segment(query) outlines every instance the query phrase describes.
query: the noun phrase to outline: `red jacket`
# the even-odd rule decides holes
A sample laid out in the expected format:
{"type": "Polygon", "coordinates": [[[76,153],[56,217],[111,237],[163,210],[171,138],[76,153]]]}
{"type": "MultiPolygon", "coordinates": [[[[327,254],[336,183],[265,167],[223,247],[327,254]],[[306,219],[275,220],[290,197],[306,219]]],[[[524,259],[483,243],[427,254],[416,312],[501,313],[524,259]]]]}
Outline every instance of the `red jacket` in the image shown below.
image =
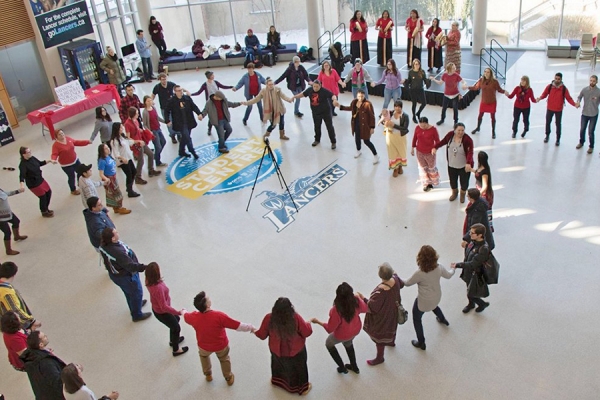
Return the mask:
{"type": "Polygon", "coordinates": [[[507,98],[511,99],[517,95],[515,102],[514,107],[520,109],[526,109],[531,107],[531,102],[535,103],[537,102],[534,96],[533,89],[529,88],[524,91],[523,92],[520,85],[516,86],[512,93],[507,98]]]}
{"type": "Polygon", "coordinates": [[[548,97],[547,105],[547,109],[550,111],[558,112],[563,110],[565,101],[569,102],[572,106],[576,106],[576,104],[570,95],[568,89],[562,84],[558,87],[553,84],[551,84],[546,87],[544,91],[540,97],[540,99],[544,99],[548,97]],[[562,94],[564,89],[564,95],[562,94]]]}

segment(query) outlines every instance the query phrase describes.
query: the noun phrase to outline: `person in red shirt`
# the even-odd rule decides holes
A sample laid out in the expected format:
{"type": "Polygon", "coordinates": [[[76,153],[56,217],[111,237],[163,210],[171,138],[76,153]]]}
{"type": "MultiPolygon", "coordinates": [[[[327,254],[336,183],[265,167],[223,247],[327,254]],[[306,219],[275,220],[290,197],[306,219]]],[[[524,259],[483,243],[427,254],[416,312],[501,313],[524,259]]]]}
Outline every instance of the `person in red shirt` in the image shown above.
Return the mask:
{"type": "Polygon", "coordinates": [[[145,269],[145,284],[150,294],[150,298],[153,313],[158,320],[170,329],[170,342],[169,344],[172,348],[172,355],[176,357],[187,352],[189,348],[186,346],[179,348],[179,343],[183,341],[184,337],[179,335],[181,330],[179,322],[182,311],[177,310],[172,307],[168,289],[161,276],[159,265],[155,262],[150,262],[145,269]]]}
{"type": "Polygon", "coordinates": [[[438,126],[444,123],[446,115],[446,111],[449,105],[452,105],[453,110],[454,124],[458,124],[458,103],[462,97],[459,91],[458,84],[461,82],[465,83],[463,79],[456,71],[456,67],[454,63],[448,63],[446,66],[446,71],[442,76],[440,81],[432,77],[432,81],[433,81],[440,85],[444,84],[444,95],[442,107],[441,118],[436,124],[438,126]]]}
{"type": "Polygon", "coordinates": [[[276,386],[280,387],[291,393],[297,393],[304,396],[313,388],[309,381],[307,365],[307,354],[305,344],[306,338],[312,334],[312,328],[309,322],[304,320],[295,310],[289,299],[281,296],[275,303],[271,312],[264,317],[260,327],[255,333],[258,338],[263,340],[269,337],[269,347],[271,354],[271,370],[272,374],[271,383],[276,386]]]}
{"type": "Polygon", "coordinates": [[[203,290],[194,299],[194,306],[199,311],[189,312],[182,310],[184,321],[195,329],[201,363],[203,371],[206,381],[212,382],[212,367],[210,359],[210,355],[215,353],[220,362],[222,373],[229,386],[234,385],[234,375],[231,371],[231,364],[229,356],[230,351],[228,338],[225,329],[233,329],[242,332],[254,332],[255,328],[250,324],[242,323],[231,318],[223,312],[212,310],[212,303],[210,299],[203,290]]]}
{"type": "Polygon", "coordinates": [[[351,45],[351,53],[353,63],[356,58],[360,58],[365,63],[370,60],[367,38],[368,25],[363,16],[361,11],[356,10],[352,18],[349,23],[349,28],[351,35],[350,39],[351,45]]]}
{"type": "Polygon", "coordinates": [[[12,311],[7,311],[2,317],[0,323],[0,329],[3,334],[3,339],[8,352],[8,360],[15,370],[24,372],[24,362],[18,357],[27,349],[27,333],[21,326],[21,322],[17,314],[12,311]]]}
{"type": "Polygon", "coordinates": [[[379,31],[378,35],[377,50],[377,63],[385,69],[387,61],[392,58],[392,34],[394,23],[389,14],[389,10],[384,10],[381,17],[376,21],[375,29],[379,31]]]}
{"type": "Polygon", "coordinates": [[[413,60],[416,59],[421,60],[422,38],[422,33],[424,30],[424,21],[420,18],[417,9],[410,10],[410,15],[405,24],[405,29],[407,32],[407,67],[411,68],[413,60]]]}
{"type": "Polygon", "coordinates": [[[541,96],[536,99],[537,102],[548,97],[546,117],[545,134],[544,144],[548,142],[551,131],[551,123],[554,116],[556,116],[556,140],[555,145],[560,146],[562,113],[564,107],[565,101],[569,102],[572,106],[577,107],[568,90],[562,82],[562,73],[555,73],[555,77],[552,83],[547,86],[541,96]]]}
{"type": "Polygon", "coordinates": [[[325,344],[331,356],[338,366],[337,372],[347,374],[349,369],[358,374],[359,370],[356,361],[355,351],[353,345],[353,338],[358,335],[362,327],[362,323],[359,314],[368,312],[368,308],[367,304],[354,294],[353,289],[348,283],[344,282],[337,287],[334,305],[330,310],[328,323],[320,322],[317,318],[311,319],[311,322],[322,326],[329,334],[325,344]],[[345,348],[350,360],[350,364],[344,364],[335,345],[341,342],[345,348]]]}
{"type": "Polygon", "coordinates": [[[439,18],[434,18],[430,27],[426,32],[425,37],[428,41],[427,43],[428,57],[428,72],[433,72],[433,67],[437,68],[437,73],[439,73],[443,64],[442,47],[441,43],[442,37],[442,30],[439,26],[439,18]]]}
{"type": "MultiPolygon", "coordinates": [[[[236,91],[242,87],[244,87],[244,95],[247,101],[260,94],[262,84],[266,84],[265,78],[259,73],[255,71],[255,64],[250,62],[247,66],[248,73],[244,74],[232,91],[236,91]]],[[[252,110],[252,105],[247,106],[245,114],[242,121],[245,126],[252,110]]],[[[264,121],[262,103],[257,103],[260,120],[264,121]]]]}
{"type": "Polygon", "coordinates": [[[59,163],[68,178],[68,184],[72,195],[80,195],[80,191],[76,189],[75,181],[76,181],[76,167],[81,164],[75,151],[75,146],[86,146],[92,143],[90,140],[75,140],[66,136],[63,130],[59,129],[56,133],[56,139],[52,146],[51,160],[59,163]]]}
{"type": "Polygon", "coordinates": [[[417,158],[420,178],[424,191],[430,191],[435,186],[439,185],[439,173],[436,164],[436,146],[440,141],[438,132],[436,128],[428,123],[428,117],[421,117],[415,131],[412,144],[411,155],[415,156],[415,148],[417,151],[417,158]]]}
{"type": "Polygon", "coordinates": [[[139,111],[136,107],[131,107],[128,112],[129,118],[124,124],[128,138],[129,138],[139,143],[133,145],[131,148],[137,161],[136,169],[135,182],[137,184],[146,184],[147,182],[142,177],[142,171],[144,164],[144,155],[146,155],[148,164],[148,173],[149,177],[154,177],[159,176],[162,172],[154,169],[154,155],[148,146],[150,139],[145,136],[139,124],[139,111]]]}
{"type": "Polygon", "coordinates": [[[515,138],[517,133],[519,120],[521,113],[523,117],[524,129],[520,137],[524,138],[529,129],[529,119],[531,107],[531,102],[535,103],[537,102],[534,96],[533,91],[530,86],[530,77],[523,75],[520,81],[520,85],[515,87],[511,94],[505,93],[508,98],[511,99],[516,96],[513,112],[512,138],[515,138]]]}

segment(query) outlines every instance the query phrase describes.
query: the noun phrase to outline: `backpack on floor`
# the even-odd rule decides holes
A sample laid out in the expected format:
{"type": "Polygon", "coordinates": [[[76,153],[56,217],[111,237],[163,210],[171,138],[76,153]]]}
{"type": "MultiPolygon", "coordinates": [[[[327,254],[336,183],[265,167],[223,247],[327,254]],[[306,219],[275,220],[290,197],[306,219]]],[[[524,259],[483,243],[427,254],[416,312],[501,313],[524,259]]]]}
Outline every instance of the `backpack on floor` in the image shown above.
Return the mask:
{"type": "Polygon", "coordinates": [[[270,67],[274,65],[274,57],[272,52],[267,52],[269,53],[264,53],[262,56],[262,62],[264,66],[266,66],[270,67]]]}

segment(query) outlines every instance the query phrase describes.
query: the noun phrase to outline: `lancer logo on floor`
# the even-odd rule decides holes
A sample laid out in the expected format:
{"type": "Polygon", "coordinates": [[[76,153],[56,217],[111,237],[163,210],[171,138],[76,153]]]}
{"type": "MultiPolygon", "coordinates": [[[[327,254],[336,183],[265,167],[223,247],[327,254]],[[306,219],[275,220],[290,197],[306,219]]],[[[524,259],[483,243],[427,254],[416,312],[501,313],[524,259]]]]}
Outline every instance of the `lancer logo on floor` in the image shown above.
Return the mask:
{"type": "MultiPolygon", "coordinates": [[[[289,185],[290,193],[298,209],[299,210],[312,201],[327,189],[347,174],[346,170],[337,164],[331,165],[331,164],[314,175],[302,177],[295,180],[289,185]]],[[[255,196],[258,197],[264,194],[268,197],[261,203],[269,212],[262,217],[271,221],[276,227],[278,232],[280,232],[295,220],[293,216],[297,212],[291,200],[287,190],[283,190],[280,194],[273,191],[264,191],[255,196]]]]}
{"type": "MultiPolygon", "coordinates": [[[[217,141],[194,147],[200,159],[179,157],[169,165],[166,174],[166,179],[169,191],[190,199],[196,199],[206,194],[213,194],[226,193],[252,186],[257,175],[258,168],[264,149],[264,142],[256,137],[246,139],[230,139],[226,142],[231,152],[224,154],[218,152],[217,141]]],[[[258,183],[275,173],[275,167],[270,157],[265,155],[258,179],[258,183]]],[[[278,164],[282,164],[282,155],[274,142],[271,146],[278,164]]]]}

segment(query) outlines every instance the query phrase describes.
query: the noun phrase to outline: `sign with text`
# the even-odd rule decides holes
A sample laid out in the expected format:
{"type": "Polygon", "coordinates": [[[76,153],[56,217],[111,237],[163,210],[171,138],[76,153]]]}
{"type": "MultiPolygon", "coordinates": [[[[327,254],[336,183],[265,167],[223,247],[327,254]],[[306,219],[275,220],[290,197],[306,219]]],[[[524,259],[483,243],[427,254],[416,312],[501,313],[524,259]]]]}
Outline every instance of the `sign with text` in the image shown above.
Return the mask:
{"type": "Polygon", "coordinates": [[[72,2],[69,0],[30,0],[29,2],[35,15],[37,24],[46,49],[74,39],[94,32],[87,6],[85,1],[72,2]]]}
{"type": "Polygon", "coordinates": [[[74,80],[63,85],[56,87],[55,90],[58,100],[62,106],[73,104],[85,99],[85,94],[78,80],[74,80]]]}
{"type": "Polygon", "coordinates": [[[14,142],[14,137],[9,123],[8,118],[1,102],[0,103],[0,146],[3,146],[9,143],[14,142]]]}

